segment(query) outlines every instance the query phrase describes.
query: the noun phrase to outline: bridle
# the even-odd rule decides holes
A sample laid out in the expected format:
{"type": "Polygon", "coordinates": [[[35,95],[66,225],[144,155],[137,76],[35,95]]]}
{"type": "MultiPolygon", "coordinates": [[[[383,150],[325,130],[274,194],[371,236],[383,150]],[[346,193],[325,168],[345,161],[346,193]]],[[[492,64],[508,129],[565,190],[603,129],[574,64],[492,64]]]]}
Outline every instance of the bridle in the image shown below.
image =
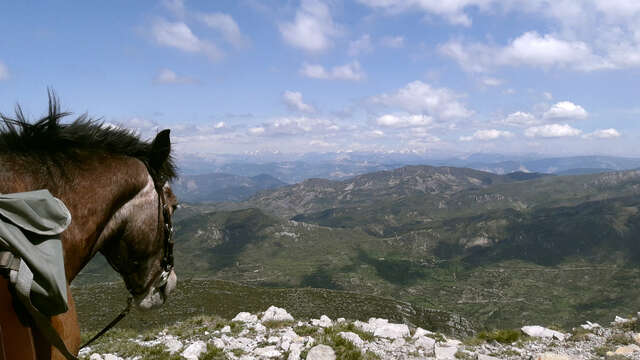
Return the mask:
{"type": "Polygon", "coordinates": [[[156,288],[162,287],[167,284],[168,278],[173,270],[174,265],[173,248],[174,244],[173,237],[173,232],[174,232],[168,205],[163,190],[165,184],[156,184],[155,188],[158,195],[158,204],[159,208],[158,213],[158,227],[162,226],[162,231],[158,231],[158,235],[164,234],[163,251],[163,257],[161,261],[162,272],[154,282],[152,286],[156,288]],[[163,217],[162,223],[160,217],[163,217]]]}
{"type": "MultiPolygon", "coordinates": [[[[173,237],[173,228],[169,206],[164,195],[163,187],[166,182],[155,182],[155,189],[158,195],[158,236],[164,235],[163,248],[163,257],[161,261],[162,272],[152,283],[151,288],[160,288],[166,286],[170,275],[173,270],[174,265],[173,248],[174,244],[173,237]]],[[[80,347],[79,349],[84,348],[103,335],[114,326],[128,314],[133,304],[133,296],[129,295],[126,308],[102,330],[80,347]]],[[[130,294],[132,290],[128,289],[130,294]]]]}

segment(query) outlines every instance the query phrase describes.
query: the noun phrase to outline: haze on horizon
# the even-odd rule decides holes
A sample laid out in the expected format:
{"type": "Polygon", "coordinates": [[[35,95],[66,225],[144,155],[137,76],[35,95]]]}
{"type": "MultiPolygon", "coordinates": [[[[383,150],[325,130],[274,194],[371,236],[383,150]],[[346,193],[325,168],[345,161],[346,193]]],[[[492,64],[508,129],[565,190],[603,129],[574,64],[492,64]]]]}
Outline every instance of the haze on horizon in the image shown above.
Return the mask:
{"type": "Polygon", "coordinates": [[[456,155],[473,153],[538,154],[554,156],[592,154],[638,157],[639,126],[640,2],[628,0],[459,0],[443,1],[421,0],[306,0],[263,2],[255,0],[128,2],[122,0],[104,3],[68,2],[3,2],[0,9],[4,16],[0,26],[0,112],[9,113],[18,102],[29,116],[38,117],[46,108],[46,87],[56,89],[65,110],[101,117],[105,122],[131,128],[150,138],[160,128],[170,128],[179,157],[256,153],[401,152],[456,155]]]}

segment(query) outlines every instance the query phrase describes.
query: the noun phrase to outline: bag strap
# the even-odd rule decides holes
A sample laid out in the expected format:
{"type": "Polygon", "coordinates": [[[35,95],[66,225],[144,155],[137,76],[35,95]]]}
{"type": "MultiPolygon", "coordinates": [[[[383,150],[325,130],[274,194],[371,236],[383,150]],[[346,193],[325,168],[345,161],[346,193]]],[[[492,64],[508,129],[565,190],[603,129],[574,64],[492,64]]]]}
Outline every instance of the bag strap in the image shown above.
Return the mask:
{"type": "Polygon", "coordinates": [[[15,287],[17,297],[29,313],[35,324],[44,337],[48,340],[50,344],[57,348],[68,360],[80,360],[68,350],[65,344],[51,324],[50,318],[44,315],[33,306],[30,299],[31,286],[33,278],[33,274],[26,264],[18,258],[19,264],[20,262],[18,271],[14,270],[10,270],[10,281],[15,287]]]}

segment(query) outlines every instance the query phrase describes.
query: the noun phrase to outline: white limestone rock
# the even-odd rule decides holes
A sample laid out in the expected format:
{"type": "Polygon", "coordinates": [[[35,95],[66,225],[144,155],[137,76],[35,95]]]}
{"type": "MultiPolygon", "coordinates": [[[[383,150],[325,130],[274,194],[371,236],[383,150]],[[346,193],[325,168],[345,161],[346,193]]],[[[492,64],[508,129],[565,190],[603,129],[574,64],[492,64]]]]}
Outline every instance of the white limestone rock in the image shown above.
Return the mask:
{"type": "Polygon", "coordinates": [[[220,330],[221,333],[226,334],[231,333],[231,329],[229,325],[225,326],[220,330]]]}
{"type": "Polygon", "coordinates": [[[259,357],[264,358],[279,358],[282,354],[281,352],[277,350],[275,346],[265,346],[267,347],[257,348],[253,351],[253,354],[259,357]]]}
{"type": "Polygon", "coordinates": [[[291,315],[284,309],[273,306],[270,306],[265,312],[261,318],[261,322],[274,321],[294,321],[293,315],[291,315]]]}
{"type": "Polygon", "coordinates": [[[185,359],[190,360],[198,360],[199,356],[204,352],[206,351],[207,346],[205,342],[201,341],[196,341],[188,346],[181,354],[185,359]]]}
{"type": "Polygon", "coordinates": [[[593,323],[589,321],[587,321],[586,324],[579,325],[584,329],[588,330],[592,330],[596,328],[602,328],[600,327],[602,326],[597,323],[593,323]]]}
{"type": "Polygon", "coordinates": [[[610,325],[619,325],[633,321],[631,319],[627,319],[619,316],[615,316],[614,321],[610,323],[612,324],[610,325]]]}
{"type": "Polygon", "coordinates": [[[435,356],[437,360],[455,360],[455,354],[458,350],[457,347],[443,346],[436,345],[434,349],[435,356]]]}
{"type": "Polygon", "coordinates": [[[433,334],[433,332],[426,330],[422,328],[418,327],[416,329],[412,338],[416,339],[422,336],[429,335],[433,334]]]}
{"type": "Polygon", "coordinates": [[[164,343],[167,353],[168,351],[171,355],[179,351],[183,346],[182,342],[180,341],[175,337],[171,336],[167,336],[165,339],[164,343]]]}
{"type": "Polygon", "coordinates": [[[287,359],[288,360],[300,360],[300,356],[303,348],[303,345],[299,343],[292,343],[289,349],[289,355],[287,359]]]}
{"type": "Polygon", "coordinates": [[[311,320],[311,324],[314,326],[318,326],[324,328],[326,328],[332,326],[333,324],[332,320],[327,316],[325,315],[323,315],[319,318],[321,319],[313,319],[311,320]]]}
{"type": "Polygon", "coordinates": [[[341,332],[337,334],[344,339],[350,342],[359,349],[363,349],[365,342],[356,334],[352,332],[341,332]]]}
{"type": "Polygon", "coordinates": [[[397,339],[407,337],[410,335],[409,327],[405,324],[398,324],[388,323],[384,325],[377,327],[374,332],[374,336],[383,337],[391,339],[397,339]]]}
{"type": "Polygon", "coordinates": [[[552,330],[538,325],[532,326],[523,326],[521,329],[522,332],[529,336],[534,337],[555,338],[561,341],[565,340],[565,335],[557,331],[552,330]]]}
{"type": "Polygon", "coordinates": [[[103,360],[103,357],[101,355],[97,353],[93,353],[92,355],[91,353],[89,360],[103,360]]]}
{"type": "Polygon", "coordinates": [[[316,345],[309,351],[307,355],[306,360],[335,360],[336,356],[334,350],[330,346],[324,345],[316,345]]]}
{"type": "Polygon", "coordinates": [[[480,354],[478,354],[477,359],[478,360],[500,360],[499,358],[488,355],[480,354]]]}
{"type": "Polygon", "coordinates": [[[122,360],[124,359],[118,356],[113,354],[107,353],[102,356],[103,358],[103,360],[122,360]]]}
{"type": "Polygon", "coordinates": [[[247,312],[240,312],[231,320],[234,321],[246,323],[255,323],[259,320],[257,316],[247,312]]]}
{"type": "Polygon", "coordinates": [[[415,339],[414,344],[417,348],[420,348],[424,350],[427,355],[431,355],[434,353],[434,349],[437,342],[433,339],[425,336],[420,336],[415,339]]]}
{"type": "Polygon", "coordinates": [[[629,355],[640,352],[640,346],[639,346],[635,344],[632,344],[628,345],[619,347],[615,350],[614,354],[627,355],[629,355]]]}
{"type": "Polygon", "coordinates": [[[548,352],[536,356],[534,360],[570,360],[570,357],[566,355],[548,352]]]}

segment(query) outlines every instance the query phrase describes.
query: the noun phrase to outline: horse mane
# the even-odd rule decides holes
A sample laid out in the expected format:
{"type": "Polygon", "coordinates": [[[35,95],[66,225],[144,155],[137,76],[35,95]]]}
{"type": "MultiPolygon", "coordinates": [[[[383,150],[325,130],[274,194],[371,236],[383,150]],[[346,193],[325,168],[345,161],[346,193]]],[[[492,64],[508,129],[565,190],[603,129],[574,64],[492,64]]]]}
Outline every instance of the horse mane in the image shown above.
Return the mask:
{"type": "Polygon", "coordinates": [[[62,159],[74,159],[81,152],[98,152],[135,157],[144,163],[155,182],[161,184],[177,177],[175,162],[171,156],[161,165],[157,168],[151,167],[151,143],[143,140],[134,131],[105,124],[100,120],[93,119],[86,113],[79,116],[70,123],[61,124],[60,120],[72,113],[61,111],[58,99],[53,92],[49,91],[49,99],[48,114],[35,122],[31,122],[26,119],[20,106],[16,105],[14,119],[0,113],[0,153],[36,157],[44,162],[62,165],[62,159]]]}

